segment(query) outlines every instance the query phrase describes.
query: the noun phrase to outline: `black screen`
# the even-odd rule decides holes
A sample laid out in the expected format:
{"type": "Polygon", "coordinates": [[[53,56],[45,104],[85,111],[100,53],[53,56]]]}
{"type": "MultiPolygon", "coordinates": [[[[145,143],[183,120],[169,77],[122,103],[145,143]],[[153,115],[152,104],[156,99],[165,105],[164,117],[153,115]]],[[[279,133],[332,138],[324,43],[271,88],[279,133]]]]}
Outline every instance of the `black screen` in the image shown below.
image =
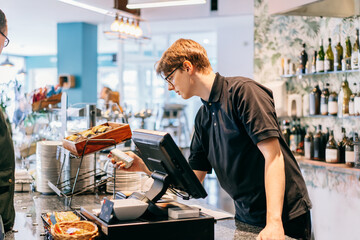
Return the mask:
{"type": "Polygon", "coordinates": [[[133,132],[132,138],[139,151],[140,155],[150,171],[168,175],[170,182],[170,187],[186,192],[193,198],[204,198],[208,195],[205,190],[185,159],[182,153],[173,140],[169,133],[163,132],[139,129],[134,131],[133,132]]]}

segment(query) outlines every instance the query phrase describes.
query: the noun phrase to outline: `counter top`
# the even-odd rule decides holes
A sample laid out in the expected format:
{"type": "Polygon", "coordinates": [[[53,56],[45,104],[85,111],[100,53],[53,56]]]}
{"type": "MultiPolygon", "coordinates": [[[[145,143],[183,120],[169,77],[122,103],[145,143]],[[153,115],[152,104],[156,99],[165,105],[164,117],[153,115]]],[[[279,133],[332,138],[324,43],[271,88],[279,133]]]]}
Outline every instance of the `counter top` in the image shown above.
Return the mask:
{"type": "MultiPolygon", "coordinates": [[[[44,234],[45,234],[41,217],[41,213],[51,211],[59,211],[70,210],[64,204],[64,199],[54,195],[44,195],[37,193],[16,193],[14,201],[15,202],[16,216],[14,228],[13,232],[8,232],[5,237],[6,240],[14,240],[12,239],[21,240],[44,239],[44,234]]],[[[230,239],[239,240],[256,239],[256,237],[261,230],[261,228],[253,226],[232,219],[230,220],[221,220],[216,222],[215,227],[215,239],[230,239]]],[[[91,208],[100,208],[100,201],[103,196],[91,195],[74,196],[73,202],[73,206],[81,206],[91,208]]],[[[206,208],[212,208],[203,204],[201,200],[189,200],[189,205],[194,204],[202,205],[206,208]]],[[[286,240],[290,240],[293,238],[286,237],[286,240]]]]}

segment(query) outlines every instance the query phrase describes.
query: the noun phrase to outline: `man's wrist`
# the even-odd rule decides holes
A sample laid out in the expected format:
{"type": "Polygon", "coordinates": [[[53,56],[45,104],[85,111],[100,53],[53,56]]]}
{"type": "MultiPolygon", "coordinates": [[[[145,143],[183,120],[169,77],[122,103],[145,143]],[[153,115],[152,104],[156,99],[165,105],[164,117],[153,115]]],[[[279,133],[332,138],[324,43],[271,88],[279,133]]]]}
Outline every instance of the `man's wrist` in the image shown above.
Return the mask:
{"type": "Polygon", "coordinates": [[[273,217],[268,217],[267,220],[267,225],[270,224],[274,224],[278,225],[281,224],[282,226],[282,220],[281,218],[273,217]]]}

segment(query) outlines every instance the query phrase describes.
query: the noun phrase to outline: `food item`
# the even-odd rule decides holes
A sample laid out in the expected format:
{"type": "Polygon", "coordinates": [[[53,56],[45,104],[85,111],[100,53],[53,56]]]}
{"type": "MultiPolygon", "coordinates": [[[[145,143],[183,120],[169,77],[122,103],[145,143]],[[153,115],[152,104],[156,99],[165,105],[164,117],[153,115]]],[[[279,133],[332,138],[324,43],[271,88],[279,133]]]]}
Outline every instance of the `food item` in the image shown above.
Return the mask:
{"type": "Polygon", "coordinates": [[[51,229],[51,235],[52,233],[54,239],[57,240],[57,239],[61,240],[66,239],[91,239],[95,238],[98,234],[98,230],[97,226],[93,223],[89,221],[66,221],[64,222],[56,223],[51,229]],[[71,236],[73,237],[68,237],[71,236]]]}
{"type": "Polygon", "coordinates": [[[74,134],[67,137],[64,139],[74,142],[78,142],[82,141],[102,133],[104,133],[113,129],[113,127],[105,125],[97,125],[99,126],[95,126],[92,128],[79,133],[74,134]]]}
{"type": "Polygon", "coordinates": [[[75,141],[80,137],[78,135],[74,134],[75,135],[71,135],[65,138],[68,140],[71,141],[75,141]]]}
{"type": "Polygon", "coordinates": [[[44,218],[46,222],[50,225],[54,225],[56,223],[67,221],[79,221],[80,219],[80,217],[70,211],[66,211],[68,212],[48,212],[44,218]]]}
{"type": "Polygon", "coordinates": [[[83,137],[88,138],[92,136],[92,135],[96,135],[95,134],[91,129],[89,130],[87,130],[80,133],[83,137]]]}
{"type": "Polygon", "coordinates": [[[95,133],[101,133],[106,132],[109,128],[109,126],[101,125],[100,125],[93,127],[91,130],[95,133]]]}
{"type": "Polygon", "coordinates": [[[80,219],[77,215],[72,212],[55,212],[55,217],[57,222],[70,221],[79,221],[80,219]]]}

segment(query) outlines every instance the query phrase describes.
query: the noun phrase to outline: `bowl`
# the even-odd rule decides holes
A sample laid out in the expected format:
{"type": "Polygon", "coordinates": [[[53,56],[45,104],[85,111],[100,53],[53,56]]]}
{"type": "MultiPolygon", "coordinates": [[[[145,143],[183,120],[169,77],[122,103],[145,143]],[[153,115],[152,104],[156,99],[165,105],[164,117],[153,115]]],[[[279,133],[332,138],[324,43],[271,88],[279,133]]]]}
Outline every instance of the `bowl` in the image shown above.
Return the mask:
{"type": "Polygon", "coordinates": [[[118,220],[131,220],[135,219],[139,217],[145,212],[148,207],[148,203],[146,203],[137,199],[118,199],[114,200],[111,200],[114,202],[113,211],[115,215],[118,220]]]}

